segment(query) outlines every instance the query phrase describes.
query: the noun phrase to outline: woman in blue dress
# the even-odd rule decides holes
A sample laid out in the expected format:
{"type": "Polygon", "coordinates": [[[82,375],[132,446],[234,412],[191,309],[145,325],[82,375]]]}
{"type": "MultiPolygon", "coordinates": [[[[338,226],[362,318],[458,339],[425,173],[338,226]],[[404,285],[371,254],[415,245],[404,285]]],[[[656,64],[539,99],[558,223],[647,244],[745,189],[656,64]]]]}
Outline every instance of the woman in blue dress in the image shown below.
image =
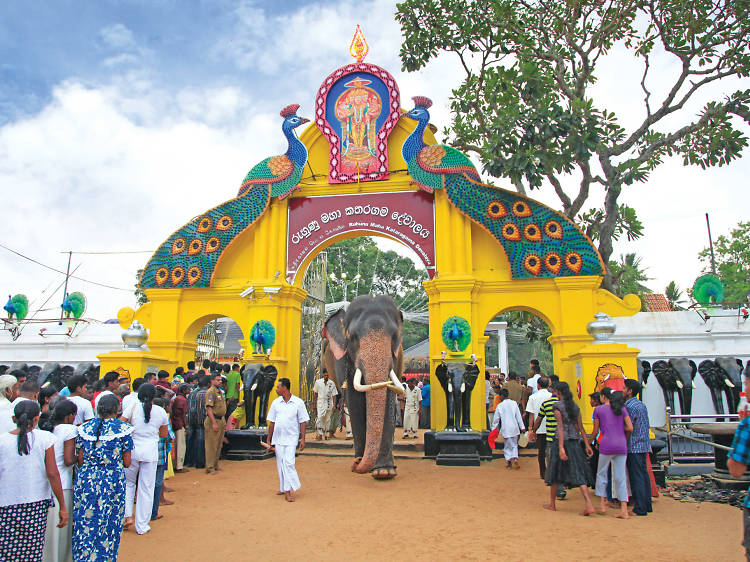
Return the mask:
{"type": "Polygon", "coordinates": [[[78,460],[79,468],[74,488],[73,506],[74,511],[73,558],[75,562],[83,561],[112,562],[117,560],[120,539],[123,528],[126,482],[124,468],[130,466],[133,427],[117,418],[120,403],[115,395],[101,396],[97,410],[99,416],[81,425],[75,446],[79,449],[78,460]]]}

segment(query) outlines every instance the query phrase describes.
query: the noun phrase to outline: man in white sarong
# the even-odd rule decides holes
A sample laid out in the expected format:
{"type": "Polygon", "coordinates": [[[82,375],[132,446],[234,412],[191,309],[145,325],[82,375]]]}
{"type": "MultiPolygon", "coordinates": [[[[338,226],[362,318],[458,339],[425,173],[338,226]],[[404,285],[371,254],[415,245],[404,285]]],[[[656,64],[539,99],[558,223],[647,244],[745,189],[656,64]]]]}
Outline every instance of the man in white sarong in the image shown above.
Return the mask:
{"type": "Polygon", "coordinates": [[[419,410],[421,399],[421,390],[417,387],[415,378],[409,378],[407,385],[404,410],[404,432],[403,439],[413,438],[417,438],[417,432],[419,420],[419,410]]]}
{"type": "Polygon", "coordinates": [[[497,406],[494,415],[491,429],[500,429],[504,444],[503,450],[508,470],[512,467],[518,469],[520,465],[518,458],[518,439],[520,434],[525,428],[517,403],[513,400],[509,399],[508,389],[502,388],[499,393],[500,402],[497,406]]]}
{"type": "Polygon", "coordinates": [[[275,452],[277,466],[280,482],[279,495],[285,495],[287,501],[291,502],[295,501],[294,492],[300,488],[300,481],[295,466],[295,453],[299,441],[299,451],[305,450],[305,425],[310,420],[304,403],[299,397],[291,395],[290,386],[290,380],[286,378],[280,378],[276,387],[276,391],[279,396],[271,405],[267,418],[268,424],[268,441],[275,452]]]}
{"type": "Polygon", "coordinates": [[[316,406],[317,417],[316,426],[317,433],[316,440],[327,439],[330,430],[331,418],[334,408],[335,402],[335,398],[338,394],[335,384],[330,379],[327,370],[324,368],[322,372],[322,377],[316,381],[313,387],[314,398],[316,406]]]}

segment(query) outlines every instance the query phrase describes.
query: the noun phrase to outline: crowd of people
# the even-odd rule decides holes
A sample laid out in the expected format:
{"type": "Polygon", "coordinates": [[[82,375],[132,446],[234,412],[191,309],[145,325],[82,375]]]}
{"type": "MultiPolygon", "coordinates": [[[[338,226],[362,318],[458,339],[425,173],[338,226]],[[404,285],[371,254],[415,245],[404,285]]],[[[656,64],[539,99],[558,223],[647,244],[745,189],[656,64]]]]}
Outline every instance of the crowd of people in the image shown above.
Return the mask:
{"type": "Polygon", "coordinates": [[[649,420],[646,406],[638,398],[643,388],[637,380],[627,379],[623,391],[605,388],[590,395],[593,429],[591,435],[585,431],[580,410],[567,384],[554,375],[547,376],[541,373],[538,361],[532,359],[527,379],[512,373],[498,377],[494,381],[486,374],[486,401],[488,413],[493,415],[490,427],[503,437],[503,449],[507,468],[520,469],[518,442],[528,427],[528,441],[536,443],[539,474],[549,488],[550,499],[543,507],[555,511],[557,501],[566,499],[568,489],[579,488],[584,500],[582,515],[606,514],[609,508],[617,509],[617,517],[627,519],[632,515],[645,516],[652,511],[652,500],[656,487],[650,468],[649,420]],[[600,498],[596,507],[591,496],[600,498]]]}
{"type": "MultiPolygon", "coordinates": [[[[88,561],[116,560],[122,531],[132,528],[138,535],[150,532],[150,522],[162,517],[158,507],[175,503],[165,497],[164,477],[188,471],[188,465],[213,474],[221,470],[219,461],[226,421],[240,402],[240,365],[220,365],[206,361],[200,370],[191,362],[173,372],[148,373],[131,381],[117,372],[108,372],[92,385],[84,375],[70,377],[62,390],[48,382],[41,387],[21,369],[0,376],[0,495],[0,560],[88,561]]],[[[297,478],[284,493],[292,494],[300,486],[297,478]]],[[[289,480],[290,469],[285,465],[284,472],[289,480]]]]}

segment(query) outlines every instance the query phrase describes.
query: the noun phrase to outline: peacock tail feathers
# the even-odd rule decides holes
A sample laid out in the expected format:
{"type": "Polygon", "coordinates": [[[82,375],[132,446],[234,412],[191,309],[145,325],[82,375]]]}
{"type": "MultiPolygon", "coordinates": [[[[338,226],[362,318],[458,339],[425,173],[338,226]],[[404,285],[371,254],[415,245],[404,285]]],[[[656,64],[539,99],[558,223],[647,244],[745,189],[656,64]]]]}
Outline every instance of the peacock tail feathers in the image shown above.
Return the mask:
{"type": "Polygon", "coordinates": [[[15,294],[10,300],[11,305],[15,308],[15,315],[18,320],[24,320],[28,314],[29,307],[28,298],[23,294],[15,294]]]}
{"type": "Polygon", "coordinates": [[[275,329],[271,322],[266,320],[258,320],[253,326],[250,334],[250,338],[262,352],[272,348],[275,342],[275,329]]]}
{"type": "Polygon", "coordinates": [[[458,316],[454,316],[447,319],[444,323],[441,330],[441,334],[443,342],[451,351],[462,351],[467,348],[471,341],[471,327],[467,320],[458,316]]]}
{"type": "Polygon", "coordinates": [[[711,273],[707,273],[697,278],[693,286],[693,298],[699,303],[705,304],[714,303],[721,303],[724,299],[724,294],[723,285],[719,277],[711,273]]]}
{"type": "Polygon", "coordinates": [[[69,311],[72,316],[77,319],[82,317],[86,309],[86,298],[84,294],[80,292],[73,292],[68,295],[67,299],[70,310],[69,311]]]}
{"type": "Polygon", "coordinates": [[[169,288],[208,287],[215,266],[222,252],[236,236],[249,227],[262,215],[269,203],[269,185],[266,183],[253,185],[243,196],[232,199],[195,218],[171,235],[160,247],[148,263],[141,277],[140,286],[144,288],[169,288]]]}
{"type": "Polygon", "coordinates": [[[604,273],[604,265],[598,252],[591,242],[569,218],[531,199],[509,191],[479,183],[462,174],[446,176],[445,190],[451,202],[467,216],[486,230],[502,245],[509,260],[513,278],[532,278],[589,275],[600,275],[604,273]]]}

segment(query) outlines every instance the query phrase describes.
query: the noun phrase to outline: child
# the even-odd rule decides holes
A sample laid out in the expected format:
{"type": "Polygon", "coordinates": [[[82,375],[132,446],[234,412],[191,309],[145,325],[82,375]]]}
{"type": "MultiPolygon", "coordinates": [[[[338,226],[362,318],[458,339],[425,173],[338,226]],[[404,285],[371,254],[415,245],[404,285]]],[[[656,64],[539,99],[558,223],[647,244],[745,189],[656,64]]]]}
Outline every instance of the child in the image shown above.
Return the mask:
{"type": "Polygon", "coordinates": [[[520,466],[518,458],[518,439],[520,434],[525,428],[518,405],[515,401],[508,399],[509,393],[507,389],[500,389],[499,393],[500,401],[495,410],[495,413],[493,418],[492,429],[499,428],[504,440],[504,446],[503,450],[507,469],[515,468],[519,470],[520,466]]]}

